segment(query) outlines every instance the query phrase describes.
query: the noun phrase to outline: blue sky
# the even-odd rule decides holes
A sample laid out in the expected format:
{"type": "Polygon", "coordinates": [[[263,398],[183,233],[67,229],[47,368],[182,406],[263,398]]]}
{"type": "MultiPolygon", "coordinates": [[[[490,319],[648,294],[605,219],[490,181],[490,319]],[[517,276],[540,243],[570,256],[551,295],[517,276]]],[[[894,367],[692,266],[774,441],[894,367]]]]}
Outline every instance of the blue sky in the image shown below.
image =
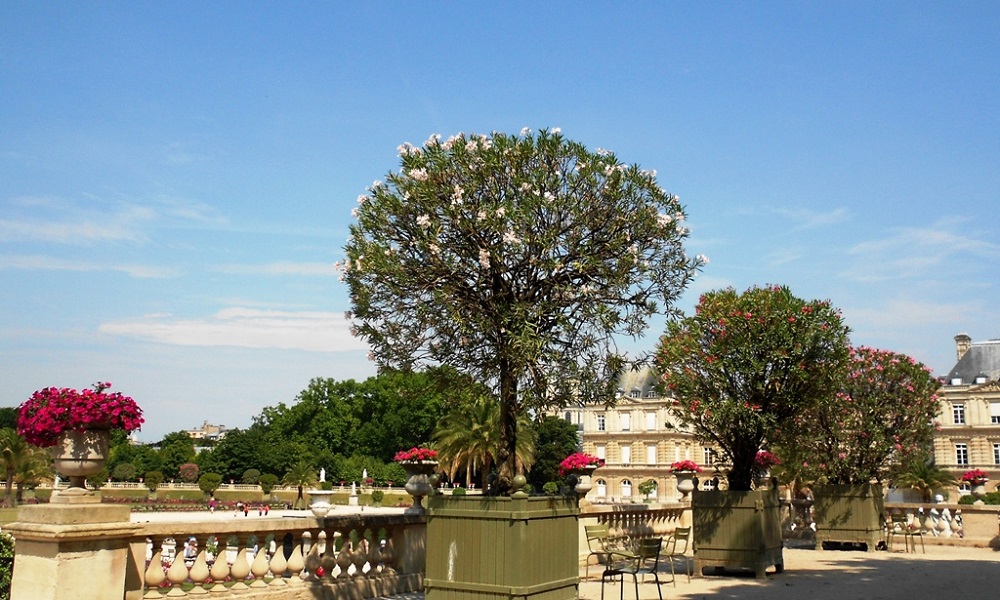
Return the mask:
{"type": "MultiPolygon", "coordinates": [[[[245,428],[263,407],[292,402],[314,377],[365,378],[375,373],[363,344],[348,335],[346,290],[332,267],[346,241],[351,209],[367,185],[397,167],[396,146],[431,135],[560,127],[566,136],[658,172],[661,185],[685,203],[692,231],[688,251],[712,259],[679,306],[689,312],[701,290],[785,283],[800,297],[828,299],[843,311],[854,342],[909,353],[943,375],[955,362],[953,335],[966,331],[976,341],[1000,337],[997,306],[1000,236],[995,222],[1000,175],[1000,9],[995,2],[581,3],[577,2],[159,3],[0,2],[0,378],[4,390],[0,405],[16,406],[41,386],[83,387],[102,379],[138,400],[148,419],[139,437],[147,442],[206,421],[245,428]]],[[[635,348],[652,349],[663,325],[659,322],[635,348]]]]}

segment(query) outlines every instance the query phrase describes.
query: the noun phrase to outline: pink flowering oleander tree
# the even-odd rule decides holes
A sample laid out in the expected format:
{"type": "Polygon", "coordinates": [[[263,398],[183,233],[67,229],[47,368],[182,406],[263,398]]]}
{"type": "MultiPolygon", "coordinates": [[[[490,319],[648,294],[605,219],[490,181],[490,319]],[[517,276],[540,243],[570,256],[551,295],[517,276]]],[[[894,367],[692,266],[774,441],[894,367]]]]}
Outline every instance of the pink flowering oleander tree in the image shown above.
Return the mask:
{"type": "Polygon", "coordinates": [[[682,243],[687,236],[684,210],[677,197],[661,189],[654,173],[621,163],[612,152],[589,150],[553,129],[514,135],[494,132],[488,135],[459,134],[443,141],[435,134],[421,146],[399,146],[401,168],[372,185],[359,200],[341,268],[352,297],[354,332],[370,344],[372,358],[381,366],[407,368],[435,364],[448,364],[490,386],[500,406],[497,492],[509,491],[516,469],[516,425],[518,416],[537,408],[562,406],[571,401],[613,399],[615,381],[628,362],[616,345],[617,335],[640,336],[653,315],[667,312],[705,260],[686,256],[682,243]]]}
{"type": "Polygon", "coordinates": [[[784,445],[804,465],[801,469],[804,478],[834,484],[859,484],[882,481],[889,473],[890,467],[906,463],[910,458],[926,452],[931,445],[939,403],[938,391],[940,384],[923,364],[904,354],[862,346],[850,349],[849,367],[839,391],[829,401],[797,418],[784,445]]]}
{"type": "Polygon", "coordinates": [[[750,490],[758,451],[773,444],[781,427],[820,404],[837,391],[848,354],[848,328],[843,324],[840,313],[827,302],[797,299],[786,286],[754,287],[741,294],[730,288],[702,294],[694,315],[669,323],[657,349],[656,362],[664,389],[674,397],[673,414],[700,439],[718,447],[729,466],[727,477],[730,490],[750,490]]]}

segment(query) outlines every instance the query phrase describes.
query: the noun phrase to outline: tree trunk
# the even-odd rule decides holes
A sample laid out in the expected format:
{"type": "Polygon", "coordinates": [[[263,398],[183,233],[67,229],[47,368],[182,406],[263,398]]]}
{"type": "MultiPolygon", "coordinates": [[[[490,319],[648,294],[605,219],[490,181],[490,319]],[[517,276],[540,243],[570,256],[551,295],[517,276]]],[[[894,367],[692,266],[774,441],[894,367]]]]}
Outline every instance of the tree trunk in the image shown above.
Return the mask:
{"type": "Polygon", "coordinates": [[[509,492],[512,486],[512,480],[516,473],[516,451],[517,393],[517,381],[508,359],[500,359],[500,402],[498,463],[497,494],[505,494],[509,492]]]}

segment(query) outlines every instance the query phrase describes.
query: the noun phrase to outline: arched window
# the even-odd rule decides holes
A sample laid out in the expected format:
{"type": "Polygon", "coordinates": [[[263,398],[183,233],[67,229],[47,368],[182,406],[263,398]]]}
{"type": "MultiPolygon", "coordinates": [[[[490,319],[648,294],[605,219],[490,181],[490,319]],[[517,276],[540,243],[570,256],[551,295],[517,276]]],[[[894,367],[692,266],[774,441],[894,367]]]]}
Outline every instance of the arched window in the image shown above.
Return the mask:
{"type": "Polygon", "coordinates": [[[606,497],[607,493],[607,485],[606,481],[602,479],[598,479],[596,482],[596,488],[597,490],[596,495],[599,497],[606,497]]]}
{"type": "Polygon", "coordinates": [[[630,499],[632,496],[632,484],[630,480],[626,479],[621,481],[622,493],[622,499],[630,499]]]}

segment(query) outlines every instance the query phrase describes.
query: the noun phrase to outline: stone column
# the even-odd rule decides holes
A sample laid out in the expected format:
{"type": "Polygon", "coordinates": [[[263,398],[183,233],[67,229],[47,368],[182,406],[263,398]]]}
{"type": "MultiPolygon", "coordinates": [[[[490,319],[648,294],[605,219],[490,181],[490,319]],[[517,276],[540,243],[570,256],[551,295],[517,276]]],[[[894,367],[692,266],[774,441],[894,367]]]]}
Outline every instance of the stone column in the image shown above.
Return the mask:
{"type": "Polygon", "coordinates": [[[104,505],[91,502],[67,502],[23,506],[19,509],[18,521],[9,525],[6,530],[17,539],[11,595],[11,600],[104,600],[124,597],[130,539],[140,531],[140,526],[130,522],[130,510],[128,506],[104,505]]]}

